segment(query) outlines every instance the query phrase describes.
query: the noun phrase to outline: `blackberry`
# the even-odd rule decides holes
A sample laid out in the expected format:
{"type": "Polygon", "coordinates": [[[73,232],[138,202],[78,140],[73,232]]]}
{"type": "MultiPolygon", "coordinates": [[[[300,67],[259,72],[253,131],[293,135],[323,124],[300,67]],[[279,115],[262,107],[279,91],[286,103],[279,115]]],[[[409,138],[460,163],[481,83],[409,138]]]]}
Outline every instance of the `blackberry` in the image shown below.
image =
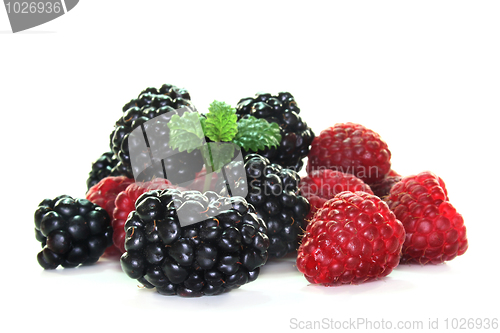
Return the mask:
{"type": "Polygon", "coordinates": [[[75,267],[81,264],[90,264],[95,262],[101,257],[108,246],[112,245],[112,230],[108,213],[101,207],[85,199],[73,198],[67,195],[62,195],[52,199],[45,199],[39,205],[34,215],[36,239],[42,244],[43,250],[37,254],[38,263],[45,269],[55,269],[60,265],[66,268],[75,267]]]}
{"type": "Polygon", "coordinates": [[[277,148],[267,148],[262,151],[255,152],[269,159],[273,163],[278,164],[285,168],[292,169],[298,172],[303,168],[303,160],[309,153],[310,147],[315,135],[311,128],[307,124],[299,115],[300,110],[293,96],[288,92],[281,92],[276,95],[272,95],[268,93],[258,93],[254,98],[250,97],[244,98],[239,101],[236,107],[236,111],[240,118],[250,115],[259,118],[263,118],[270,122],[275,122],[280,126],[282,138],[280,144],[277,148]]]}
{"type": "MultiPolygon", "coordinates": [[[[255,153],[244,156],[244,168],[239,167],[241,161],[229,163],[226,167],[227,179],[234,180],[233,190],[240,192],[246,187],[248,191],[245,200],[255,208],[258,217],[262,219],[267,225],[267,234],[270,241],[269,256],[276,258],[282,257],[297,250],[299,237],[306,225],[305,218],[309,213],[310,205],[307,199],[301,195],[299,187],[300,177],[297,172],[291,169],[285,168],[278,164],[272,163],[265,157],[255,153]],[[246,175],[238,175],[239,170],[245,170],[246,175]]],[[[222,194],[227,193],[227,185],[224,187],[218,184],[217,189],[222,189],[222,194]]]]}
{"type": "Polygon", "coordinates": [[[120,170],[116,168],[118,163],[118,160],[112,151],[103,153],[97,160],[95,160],[92,164],[87,181],[87,191],[93,186],[103,179],[109,176],[120,176],[120,170]]]}
{"type": "Polygon", "coordinates": [[[131,278],[136,279],[147,288],[155,288],[158,293],[165,295],[176,295],[189,297],[220,294],[239,287],[244,284],[255,280],[258,276],[261,266],[267,262],[269,241],[266,234],[266,225],[255,213],[253,206],[248,204],[243,197],[223,197],[211,191],[203,193],[196,191],[181,191],[177,189],[147,191],[137,199],[134,211],[130,213],[125,224],[126,235],[125,242],[125,252],[121,258],[122,269],[131,278]]]}
{"type": "MultiPolygon", "coordinates": [[[[150,156],[169,156],[162,159],[161,165],[153,164],[142,174],[148,177],[135,180],[147,181],[153,178],[168,178],[172,183],[177,184],[189,181],[195,178],[195,174],[200,171],[203,163],[201,154],[198,149],[190,153],[170,149],[168,142],[169,130],[166,124],[172,115],[177,114],[181,115],[188,110],[184,107],[192,107],[188,91],[171,85],[165,84],[160,88],[148,88],[141,92],[137,98],[130,101],[124,105],[122,118],[118,119],[110,136],[110,149],[117,157],[118,162],[115,167],[121,174],[134,179],[134,173],[130,153],[130,149],[141,151],[143,155],[137,156],[136,165],[143,163],[144,159],[148,160],[150,156]],[[162,134],[157,138],[162,142],[150,142],[154,139],[148,136],[146,143],[152,151],[145,151],[139,148],[144,145],[144,137],[129,140],[131,132],[140,126],[148,133],[162,134]],[[152,123],[148,121],[158,116],[158,121],[152,123]],[[144,128],[147,121],[149,128],[144,128]],[[153,147],[161,151],[153,151],[153,147]]],[[[136,170],[136,174],[140,173],[136,170]]]]}

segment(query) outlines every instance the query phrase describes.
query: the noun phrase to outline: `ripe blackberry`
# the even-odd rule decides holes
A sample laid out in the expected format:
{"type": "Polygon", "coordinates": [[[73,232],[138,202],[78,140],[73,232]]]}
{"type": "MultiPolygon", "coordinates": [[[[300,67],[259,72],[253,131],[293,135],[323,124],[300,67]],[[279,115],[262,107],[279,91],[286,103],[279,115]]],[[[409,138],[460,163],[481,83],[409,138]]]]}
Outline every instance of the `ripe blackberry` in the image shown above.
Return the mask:
{"type": "Polygon", "coordinates": [[[128,216],[135,208],[135,202],[142,194],[151,190],[156,190],[172,188],[177,188],[166,179],[160,178],[156,178],[148,182],[136,182],[129,185],[117,195],[114,204],[114,208],[111,217],[111,224],[113,228],[113,243],[120,253],[120,255],[125,252],[124,241],[125,243],[126,234],[124,226],[128,216]]]}
{"type": "Polygon", "coordinates": [[[235,183],[233,187],[235,192],[239,192],[246,187],[249,191],[245,199],[254,206],[257,214],[267,225],[267,233],[270,240],[269,256],[279,258],[297,250],[299,237],[306,225],[305,217],[309,214],[310,206],[308,200],[300,194],[299,183],[300,177],[295,170],[284,168],[278,164],[272,163],[265,157],[258,154],[249,154],[244,157],[244,169],[247,177],[237,174],[239,162],[228,164],[226,174],[228,179],[233,179],[235,183]]]}
{"type": "Polygon", "coordinates": [[[97,160],[95,160],[92,164],[87,181],[87,191],[93,186],[103,179],[109,176],[120,176],[120,170],[116,168],[118,160],[112,151],[103,153],[97,160]]]}
{"type": "Polygon", "coordinates": [[[85,199],[73,198],[67,195],[62,195],[52,199],[45,199],[39,205],[34,215],[36,239],[42,243],[43,250],[39,252],[37,258],[40,265],[45,269],[55,269],[60,265],[66,268],[75,267],[81,264],[90,264],[96,262],[102,255],[108,246],[112,245],[112,229],[110,225],[110,217],[104,209],[85,199]]]}
{"type": "Polygon", "coordinates": [[[254,98],[250,97],[241,99],[236,106],[236,111],[240,118],[249,115],[259,118],[265,119],[269,122],[275,122],[280,126],[282,138],[280,144],[277,148],[267,148],[263,151],[255,152],[269,159],[271,163],[275,163],[280,165],[285,168],[292,169],[298,172],[303,168],[303,160],[308,154],[313,140],[315,136],[313,131],[299,115],[300,110],[293,96],[287,92],[281,92],[277,95],[272,95],[268,93],[258,93],[254,98]]]}
{"type": "MultiPolygon", "coordinates": [[[[116,122],[115,127],[110,136],[110,147],[113,153],[117,156],[118,162],[115,168],[122,174],[130,178],[134,178],[130,150],[141,151],[143,155],[137,157],[136,164],[143,163],[144,159],[148,160],[150,156],[169,156],[162,159],[162,165],[152,165],[145,173],[148,177],[139,180],[144,181],[150,180],[155,177],[168,178],[174,185],[194,179],[196,172],[200,171],[203,163],[199,149],[189,153],[171,149],[168,144],[169,130],[167,123],[174,114],[182,115],[187,109],[177,110],[181,108],[192,105],[189,94],[186,90],[165,83],[160,89],[148,88],[140,93],[138,97],[124,105],[122,117],[116,122]],[[146,141],[144,137],[129,140],[131,132],[140,126],[148,133],[161,133],[161,142],[152,142],[153,138],[149,136],[146,141]],[[145,151],[141,148],[145,142],[152,151],[145,151]],[[159,121],[147,122],[155,117],[159,121]]],[[[137,174],[142,170],[135,170],[137,174]]]]}
{"type": "Polygon", "coordinates": [[[268,255],[269,240],[266,235],[265,223],[254,214],[254,208],[241,197],[221,197],[214,192],[182,191],[175,189],[149,191],[140,196],[136,202],[136,210],[130,214],[125,225],[127,236],[125,242],[126,251],[121,258],[122,269],[131,278],[136,279],[147,288],[155,288],[158,293],[165,295],[177,295],[187,297],[221,294],[258,278],[260,267],[266,263],[268,255]]]}

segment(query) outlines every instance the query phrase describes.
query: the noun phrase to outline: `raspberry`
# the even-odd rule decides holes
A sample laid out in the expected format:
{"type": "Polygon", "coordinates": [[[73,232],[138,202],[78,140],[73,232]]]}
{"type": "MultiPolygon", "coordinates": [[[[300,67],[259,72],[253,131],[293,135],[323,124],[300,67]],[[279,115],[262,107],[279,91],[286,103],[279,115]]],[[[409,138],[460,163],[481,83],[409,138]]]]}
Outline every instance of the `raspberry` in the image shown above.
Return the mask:
{"type": "Polygon", "coordinates": [[[120,250],[120,254],[125,252],[124,242],[125,240],[125,231],[124,226],[128,216],[135,208],[135,201],[144,193],[153,190],[173,188],[178,188],[172,184],[169,180],[161,178],[156,178],[148,182],[138,182],[130,184],[126,189],[122,191],[116,196],[115,203],[115,207],[113,211],[111,223],[114,232],[113,235],[113,243],[120,250]]]}
{"type": "Polygon", "coordinates": [[[354,192],[346,191],[338,194],[332,199],[328,200],[321,209],[317,212],[308,226],[298,251],[297,267],[304,275],[309,282],[329,286],[345,284],[357,284],[386,276],[399,264],[402,245],[405,237],[404,227],[390,210],[386,203],[376,196],[363,192],[354,192]]]}
{"type": "Polygon", "coordinates": [[[375,195],[383,199],[385,199],[389,194],[392,187],[397,183],[402,180],[402,176],[392,170],[383,179],[370,185],[370,187],[375,195]]]}
{"type": "Polygon", "coordinates": [[[445,185],[442,179],[430,171],[426,171],[419,174],[405,177],[391,189],[387,202],[390,208],[405,227],[406,235],[401,261],[405,263],[436,264],[451,260],[465,253],[468,247],[468,242],[463,218],[450,203],[445,185]]]}
{"type": "Polygon", "coordinates": [[[37,258],[40,265],[45,269],[55,269],[60,265],[66,268],[76,267],[82,264],[88,264],[95,263],[103,254],[106,248],[111,245],[112,230],[109,216],[105,210],[97,205],[85,199],[73,198],[67,195],[62,195],[52,199],[46,199],[41,202],[34,214],[35,230],[36,239],[42,244],[43,250],[39,252],[37,258]]]}
{"type": "Polygon", "coordinates": [[[301,179],[299,186],[302,195],[309,200],[311,207],[310,211],[306,218],[306,219],[310,221],[318,209],[321,208],[326,201],[332,198],[337,194],[344,191],[352,191],[350,192],[362,191],[373,195],[373,193],[369,186],[360,179],[351,174],[348,174],[328,169],[314,170],[309,174],[301,179]]]}
{"type": "MultiPolygon", "coordinates": [[[[134,180],[124,176],[120,176],[116,177],[105,177],[89,189],[86,195],[86,199],[105,209],[109,216],[112,217],[115,206],[115,200],[118,194],[126,189],[134,180]]],[[[123,253],[115,246],[110,246],[105,250],[105,255],[109,257],[113,257],[118,254],[123,253]]]]}
{"type": "Polygon", "coordinates": [[[349,123],[339,123],[322,131],[312,142],[311,150],[308,156],[307,173],[319,169],[330,169],[352,174],[359,178],[369,185],[381,180],[389,173],[391,166],[390,158],[391,154],[386,143],[381,138],[379,134],[359,124],[349,123]]]}
{"type": "Polygon", "coordinates": [[[268,256],[269,239],[265,233],[265,223],[257,217],[253,208],[241,197],[224,198],[211,191],[202,194],[197,191],[180,191],[176,189],[150,191],[138,198],[134,210],[129,216],[125,225],[126,229],[125,251],[120,260],[123,271],[131,278],[136,279],[147,288],[156,288],[157,292],[163,295],[177,295],[185,297],[196,297],[206,295],[218,295],[241,286],[256,279],[259,275],[260,267],[266,263],[268,256]],[[186,220],[195,222],[185,224],[186,220]]]}
{"type": "Polygon", "coordinates": [[[90,188],[86,195],[86,199],[96,204],[105,209],[110,216],[112,217],[115,206],[115,200],[117,195],[121,192],[125,190],[130,184],[134,183],[134,180],[124,176],[119,176],[115,177],[106,177],[90,188]]]}

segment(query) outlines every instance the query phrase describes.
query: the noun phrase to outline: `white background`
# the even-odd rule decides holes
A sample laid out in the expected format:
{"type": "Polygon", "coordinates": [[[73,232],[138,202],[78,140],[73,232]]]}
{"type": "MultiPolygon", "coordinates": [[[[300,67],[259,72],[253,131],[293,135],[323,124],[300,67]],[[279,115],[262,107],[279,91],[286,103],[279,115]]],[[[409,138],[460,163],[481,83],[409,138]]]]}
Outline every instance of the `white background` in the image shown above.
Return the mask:
{"type": "Polygon", "coordinates": [[[379,325],[381,321],[422,321],[426,329],[430,318],[438,321],[442,331],[446,318],[456,318],[498,318],[498,239],[500,230],[497,197],[499,159],[498,114],[500,107],[500,4],[495,1],[309,1],[194,2],[190,1],[84,1],[55,21],[12,35],[5,10],[0,9],[1,173],[1,301],[8,311],[2,313],[2,326],[41,331],[118,331],[187,330],[215,328],[225,331],[288,331],[296,322],[329,320],[356,321],[360,317],[379,325]],[[302,116],[316,133],[339,122],[358,122],[378,132],[391,148],[393,168],[404,176],[430,169],[445,180],[451,202],[464,217],[469,236],[469,251],[452,261],[439,266],[400,266],[385,279],[361,285],[329,288],[310,285],[295,268],[293,258],[269,261],[257,280],[223,296],[190,299],[162,296],[150,290],[141,289],[120,270],[119,262],[103,260],[91,267],[44,272],[35,259],[40,246],[34,237],[33,213],[41,200],[63,194],[84,197],[91,162],[108,149],[109,134],[121,113],[121,107],[146,87],[168,83],[187,88],[197,108],[202,112],[215,99],[235,105],[239,99],[261,91],[289,91],[296,97],[302,116]]]}

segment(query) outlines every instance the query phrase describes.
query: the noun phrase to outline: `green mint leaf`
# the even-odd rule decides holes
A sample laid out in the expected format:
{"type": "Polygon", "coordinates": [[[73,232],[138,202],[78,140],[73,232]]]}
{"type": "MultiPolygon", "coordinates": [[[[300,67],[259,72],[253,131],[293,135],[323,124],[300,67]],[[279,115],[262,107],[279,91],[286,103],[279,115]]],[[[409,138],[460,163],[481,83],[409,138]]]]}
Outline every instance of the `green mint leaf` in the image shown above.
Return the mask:
{"type": "Polygon", "coordinates": [[[250,116],[247,118],[240,119],[237,124],[238,126],[238,130],[236,135],[232,141],[246,151],[251,151],[255,152],[270,147],[278,147],[281,141],[281,137],[279,125],[275,123],[270,123],[264,119],[260,119],[250,116]]]}
{"type": "Polygon", "coordinates": [[[171,148],[181,151],[186,151],[189,153],[203,144],[204,135],[200,121],[199,114],[196,112],[185,112],[181,118],[179,115],[173,115],[168,123],[168,127],[170,128],[170,133],[169,144],[171,148]]]}
{"type": "Polygon", "coordinates": [[[221,141],[230,142],[235,136],[238,130],[237,121],[237,116],[234,109],[229,105],[223,102],[215,101],[210,105],[204,124],[205,135],[211,140],[217,142],[221,141]]]}

